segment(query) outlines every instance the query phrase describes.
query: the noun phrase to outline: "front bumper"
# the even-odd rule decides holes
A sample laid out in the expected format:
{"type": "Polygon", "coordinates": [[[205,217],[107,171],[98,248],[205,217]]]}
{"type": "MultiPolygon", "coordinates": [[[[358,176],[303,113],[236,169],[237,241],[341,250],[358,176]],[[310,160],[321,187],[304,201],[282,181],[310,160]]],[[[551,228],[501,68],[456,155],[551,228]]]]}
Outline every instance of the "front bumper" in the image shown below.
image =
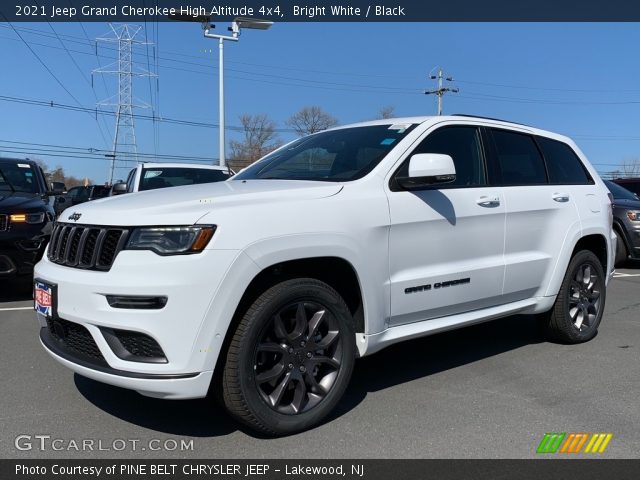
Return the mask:
{"type": "Polygon", "coordinates": [[[57,318],[79,325],[90,335],[91,343],[99,350],[100,362],[87,362],[85,347],[61,348],[64,344],[52,337],[50,327],[42,315],[37,314],[41,325],[41,343],[52,357],[79,374],[106,383],[135,390],[145,395],[173,399],[202,397],[206,395],[230,317],[229,308],[236,300],[219,287],[233,265],[243,267],[255,265],[245,254],[230,250],[206,250],[200,254],[162,257],[150,251],[120,251],[109,272],[84,270],[54,264],[45,257],[35,268],[35,278],[57,286],[57,318]],[[127,360],[116,354],[105,331],[122,330],[144,334],[157,342],[167,359],[164,363],[127,360]],[[111,307],[106,295],[149,296],[166,296],[167,304],[161,309],[132,309],[111,307]]]}
{"type": "Polygon", "coordinates": [[[41,258],[49,238],[39,233],[37,234],[25,236],[8,232],[0,232],[0,278],[7,277],[12,277],[18,275],[27,275],[32,273],[35,265],[41,258]]]}

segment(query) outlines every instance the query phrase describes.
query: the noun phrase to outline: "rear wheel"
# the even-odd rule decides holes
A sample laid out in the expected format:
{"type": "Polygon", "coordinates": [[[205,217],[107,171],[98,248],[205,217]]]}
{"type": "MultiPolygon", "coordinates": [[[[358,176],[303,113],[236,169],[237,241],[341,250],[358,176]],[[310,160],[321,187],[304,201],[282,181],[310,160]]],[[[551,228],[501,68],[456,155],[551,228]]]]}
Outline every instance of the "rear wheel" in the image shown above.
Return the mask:
{"type": "Polygon", "coordinates": [[[616,231],[617,236],[615,265],[618,266],[628,259],[629,254],[623,239],[622,238],[622,234],[616,231]]]}
{"type": "Polygon", "coordinates": [[[605,306],[606,292],[604,272],[598,257],[591,251],[584,250],[576,253],[569,264],[561,287],[553,307],[550,311],[540,316],[540,321],[545,333],[550,339],[571,344],[589,341],[596,335],[605,306]]]}
{"type": "Polygon", "coordinates": [[[351,315],[343,299],[329,285],[314,279],[303,278],[285,281],[272,287],[259,296],[244,315],[231,340],[223,373],[223,400],[229,412],[242,422],[259,431],[273,435],[291,434],[315,426],[333,409],[344,393],[352,372],[355,358],[355,340],[351,315]]]}

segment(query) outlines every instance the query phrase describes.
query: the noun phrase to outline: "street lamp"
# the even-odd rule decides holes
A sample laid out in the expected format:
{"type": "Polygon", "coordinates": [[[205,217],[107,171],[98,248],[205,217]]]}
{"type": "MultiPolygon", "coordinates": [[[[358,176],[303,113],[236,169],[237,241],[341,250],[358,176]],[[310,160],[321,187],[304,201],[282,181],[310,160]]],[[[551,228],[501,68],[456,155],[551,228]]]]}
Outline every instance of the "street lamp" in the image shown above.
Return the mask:
{"type": "Polygon", "coordinates": [[[215,28],[215,25],[211,24],[208,17],[198,16],[172,15],[171,18],[184,21],[199,21],[202,25],[205,38],[214,38],[219,40],[219,166],[226,166],[225,151],[225,121],[224,98],[224,41],[238,41],[242,28],[261,30],[267,30],[272,26],[273,22],[265,20],[245,17],[236,17],[228,28],[232,35],[223,35],[211,33],[211,30],[215,28]]]}

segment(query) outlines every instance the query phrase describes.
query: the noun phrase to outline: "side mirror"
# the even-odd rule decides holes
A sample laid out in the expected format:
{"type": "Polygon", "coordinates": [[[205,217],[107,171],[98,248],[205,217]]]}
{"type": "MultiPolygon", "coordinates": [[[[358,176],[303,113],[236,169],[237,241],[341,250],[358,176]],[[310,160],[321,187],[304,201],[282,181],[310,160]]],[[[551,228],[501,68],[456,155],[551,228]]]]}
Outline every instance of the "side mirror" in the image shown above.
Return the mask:
{"type": "Polygon", "coordinates": [[[127,184],[125,183],[117,183],[113,185],[111,194],[114,195],[118,195],[122,194],[127,193],[127,184]]]}
{"type": "Polygon", "coordinates": [[[66,202],[66,199],[63,197],[56,197],[55,201],[57,202],[55,203],[62,204],[66,202]]]}
{"type": "Polygon", "coordinates": [[[456,178],[455,167],[451,156],[443,154],[435,154],[428,153],[424,154],[415,154],[409,159],[408,177],[397,177],[396,181],[399,186],[408,190],[439,184],[444,184],[453,182],[456,178]]]}

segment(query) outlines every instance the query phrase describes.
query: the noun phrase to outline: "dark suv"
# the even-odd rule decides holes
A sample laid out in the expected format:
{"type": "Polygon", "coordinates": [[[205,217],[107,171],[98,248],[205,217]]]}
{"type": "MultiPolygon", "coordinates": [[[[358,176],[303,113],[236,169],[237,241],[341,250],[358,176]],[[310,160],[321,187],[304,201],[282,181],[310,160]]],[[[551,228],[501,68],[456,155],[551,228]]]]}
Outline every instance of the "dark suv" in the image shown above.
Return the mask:
{"type": "Polygon", "coordinates": [[[91,185],[87,186],[78,186],[70,188],[64,195],[57,198],[54,206],[56,215],[59,216],[65,209],[85,202],[107,197],[110,195],[110,187],[102,185],[91,185]]]}
{"type": "Polygon", "coordinates": [[[51,233],[54,212],[48,197],[62,192],[52,192],[48,191],[44,173],[34,161],[0,158],[0,279],[21,275],[31,274],[34,266],[41,258],[51,233]]]}
{"type": "Polygon", "coordinates": [[[604,182],[612,194],[614,199],[613,204],[614,226],[614,230],[617,236],[616,265],[624,261],[629,258],[640,258],[640,199],[635,193],[624,188],[616,182],[605,180],[604,182]]]}

